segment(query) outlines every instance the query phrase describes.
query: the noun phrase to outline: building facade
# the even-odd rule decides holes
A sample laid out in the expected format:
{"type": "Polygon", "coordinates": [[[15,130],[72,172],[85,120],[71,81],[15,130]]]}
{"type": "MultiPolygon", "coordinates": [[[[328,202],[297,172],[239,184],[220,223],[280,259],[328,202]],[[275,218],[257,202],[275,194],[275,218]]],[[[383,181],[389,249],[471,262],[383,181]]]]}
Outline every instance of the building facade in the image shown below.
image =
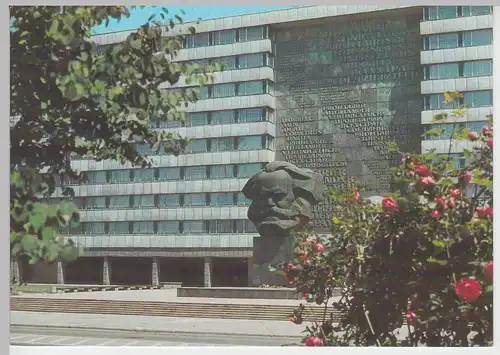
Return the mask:
{"type": "MultiPolygon", "coordinates": [[[[176,61],[212,62],[224,63],[224,72],[216,73],[214,83],[201,90],[199,101],[189,105],[186,122],[153,122],[155,128],[172,130],[193,139],[186,153],[177,157],[160,154],[152,157],[156,165],[149,169],[137,169],[111,161],[72,160],[73,167],[87,174],[87,183],[74,186],[77,204],[81,209],[81,230],[71,232],[71,238],[86,249],[85,256],[70,264],[39,265],[31,271],[31,281],[100,284],[157,284],[170,281],[181,281],[186,285],[209,286],[243,286],[260,284],[252,268],[253,241],[258,234],[246,215],[248,202],[240,192],[247,180],[269,161],[283,160],[321,172],[328,186],[336,186],[348,177],[367,183],[376,194],[387,190],[389,168],[394,162],[383,141],[395,140],[407,151],[436,149],[438,153],[448,153],[450,123],[443,123],[444,136],[421,141],[421,133],[435,126],[431,121],[435,114],[449,110],[443,103],[443,91],[464,91],[463,102],[472,107],[458,124],[475,130],[481,128],[492,109],[493,14],[491,6],[331,6],[301,7],[285,10],[202,21],[195,26],[198,33],[188,37],[176,61]]],[[[331,207],[326,203],[316,207],[314,222],[317,230],[325,230],[331,218],[331,207]]],[[[128,31],[94,36],[99,45],[110,45],[125,40],[128,31]]],[[[459,155],[465,143],[454,141],[452,153],[459,155]]],[[[176,88],[186,87],[181,78],[176,88]]],[[[146,155],[149,147],[139,146],[146,155]]]]}

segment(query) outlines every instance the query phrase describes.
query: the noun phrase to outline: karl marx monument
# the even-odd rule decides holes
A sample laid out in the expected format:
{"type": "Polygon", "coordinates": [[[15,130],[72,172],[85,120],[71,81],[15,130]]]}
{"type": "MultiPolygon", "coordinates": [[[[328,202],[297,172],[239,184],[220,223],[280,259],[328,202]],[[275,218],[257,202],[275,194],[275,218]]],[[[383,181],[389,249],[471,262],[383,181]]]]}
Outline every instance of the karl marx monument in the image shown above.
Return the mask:
{"type": "Polygon", "coordinates": [[[252,202],[248,210],[248,219],[254,223],[261,237],[254,238],[253,249],[253,264],[254,285],[263,284],[283,284],[283,279],[273,275],[269,270],[270,265],[291,260],[294,248],[294,239],[291,235],[293,231],[298,230],[307,225],[312,217],[312,207],[324,199],[325,187],[322,176],[309,169],[302,169],[290,163],[281,161],[275,161],[267,164],[263,169],[248,180],[241,192],[252,202]]]}

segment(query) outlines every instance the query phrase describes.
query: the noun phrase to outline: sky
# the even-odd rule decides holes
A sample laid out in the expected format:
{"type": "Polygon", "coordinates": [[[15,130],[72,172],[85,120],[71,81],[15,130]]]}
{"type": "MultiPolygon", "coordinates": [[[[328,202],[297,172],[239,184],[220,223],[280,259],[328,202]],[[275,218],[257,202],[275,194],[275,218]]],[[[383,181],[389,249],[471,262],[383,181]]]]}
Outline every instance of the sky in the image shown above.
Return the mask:
{"type": "MultiPolygon", "coordinates": [[[[179,14],[185,22],[195,21],[201,18],[202,20],[247,14],[261,12],[278,10],[295,7],[293,6],[223,6],[206,5],[204,6],[166,6],[169,12],[168,17],[172,17],[176,14],[179,14]],[[184,10],[185,14],[181,15],[181,10],[184,10]]],[[[124,19],[119,22],[115,21],[111,21],[107,27],[103,25],[95,28],[93,33],[98,34],[119,31],[136,29],[146,22],[151,15],[161,11],[161,7],[155,8],[151,6],[147,6],[143,9],[137,8],[131,11],[131,15],[128,19],[124,19]]]]}

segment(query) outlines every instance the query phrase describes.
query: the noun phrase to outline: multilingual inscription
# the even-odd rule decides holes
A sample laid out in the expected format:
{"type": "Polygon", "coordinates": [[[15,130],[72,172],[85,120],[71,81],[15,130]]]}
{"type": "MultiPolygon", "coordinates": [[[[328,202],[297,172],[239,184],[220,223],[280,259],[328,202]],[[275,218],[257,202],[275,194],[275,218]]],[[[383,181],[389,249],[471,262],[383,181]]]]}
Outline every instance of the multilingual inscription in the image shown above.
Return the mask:
{"type": "MultiPolygon", "coordinates": [[[[386,141],[396,140],[408,150],[420,150],[420,84],[422,72],[419,60],[421,43],[419,25],[421,14],[417,9],[414,14],[393,12],[385,19],[379,14],[373,18],[338,20],[334,23],[307,27],[301,26],[276,29],[276,58],[275,62],[277,107],[277,158],[289,161],[301,167],[313,169],[323,175],[327,186],[336,187],[358,180],[371,185],[373,194],[379,194],[389,189],[389,171],[395,160],[387,148],[386,141]]],[[[320,231],[329,227],[335,208],[325,201],[314,208],[314,226],[320,231]]]]}

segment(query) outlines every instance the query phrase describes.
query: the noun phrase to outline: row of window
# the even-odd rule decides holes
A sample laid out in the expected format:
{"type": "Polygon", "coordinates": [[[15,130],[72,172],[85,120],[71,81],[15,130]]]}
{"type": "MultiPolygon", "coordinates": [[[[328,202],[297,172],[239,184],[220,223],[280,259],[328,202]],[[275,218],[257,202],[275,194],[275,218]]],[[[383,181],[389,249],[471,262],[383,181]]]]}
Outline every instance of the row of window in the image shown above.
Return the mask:
{"type": "Polygon", "coordinates": [[[488,76],[492,75],[492,60],[478,60],[478,61],[447,63],[437,64],[426,66],[424,69],[424,80],[447,79],[465,77],[471,77],[488,76]]]}
{"type": "Polygon", "coordinates": [[[426,136],[424,140],[436,140],[449,139],[453,131],[457,132],[462,129],[466,128],[470,131],[480,132],[482,127],[488,124],[486,121],[478,121],[476,122],[461,122],[454,125],[453,123],[439,124],[425,125],[425,131],[437,128],[438,129],[443,129],[442,133],[438,136],[432,135],[434,136],[426,136]]]}
{"type": "MultiPolygon", "coordinates": [[[[119,209],[142,208],[168,208],[204,206],[216,207],[219,206],[247,206],[251,204],[251,200],[249,200],[240,192],[221,192],[217,193],[213,192],[212,193],[160,194],[134,195],[104,196],[80,197],[76,197],[72,200],[79,209],[119,209]]],[[[51,198],[49,203],[58,203],[63,200],[60,198],[51,198]]]]}
{"type": "Polygon", "coordinates": [[[193,48],[220,45],[231,44],[239,42],[244,42],[255,41],[270,38],[270,26],[258,26],[252,27],[235,29],[201,33],[199,33],[192,35],[186,36],[183,43],[183,48],[193,48]]]}
{"type": "MultiPolygon", "coordinates": [[[[220,98],[266,94],[274,95],[274,83],[269,80],[258,80],[254,81],[234,83],[212,84],[201,87],[196,87],[197,92],[196,92],[198,100],[202,100],[220,98]]],[[[168,89],[169,91],[174,92],[184,91],[191,88],[176,89],[168,89]]]]}
{"type": "Polygon", "coordinates": [[[88,171],[83,173],[82,181],[67,181],[68,184],[95,184],[118,183],[162,181],[195,180],[237,178],[249,178],[258,172],[264,167],[266,163],[248,163],[244,164],[229,164],[221,165],[199,166],[167,167],[140,169],[128,169],[101,171],[88,171]]]}
{"type": "Polygon", "coordinates": [[[150,128],[173,128],[206,125],[216,125],[238,123],[242,123],[261,122],[265,121],[274,122],[274,111],[268,108],[256,108],[232,110],[213,111],[189,113],[184,121],[178,120],[160,120],[150,119],[150,128]]]}
{"type": "Polygon", "coordinates": [[[472,108],[481,107],[492,106],[493,95],[492,90],[483,90],[481,91],[472,91],[463,93],[463,97],[456,103],[452,102],[448,103],[445,103],[444,100],[445,99],[443,94],[430,94],[424,96],[424,110],[447,109],[452,109],[458,105],[466,105],[472,108]]]}
{"type": "Polygon", "coordinates": [[[274,57],[269,53],[255,53],[251,54],[245,54],[233,56],[218,57],[212,58],[208,58],[193,60],[191,60],[187,63],[192,64],[197,64],[201,66],[206,66],[212,64],[222,64],[224,71],[240,69],[246,69],[263,67],[268,66],[272,68],[274,67],[274,57]]]}
{"type": "Polygon", "coordinates": [[[424,20],[437,20],[450,19],[462,17],[485,15],[491,14],[493,10],[493,6],[433,6],[429,7],[424,7],[424,20]]]}
{"type": "Polygon", "coordinates": [[[81,222],[78,227],[70,228],[62,231],[63,234],[80,235],[166,235],[189,234],[214,234],[237,233],[258,233],[253,223],[248,220],[187,220],[185,221],[137,221],[131,222],[127,221],[113,222],[81,222]]]}
{"type": "Polygon", "coordinates": [[[424,36],[424,50],[450,49],[455,48],[488,45],[492,45],[493,36],[492,29],[485,29],[481,30],[469,31],[454,33],[446,33],[424,36]]]}

